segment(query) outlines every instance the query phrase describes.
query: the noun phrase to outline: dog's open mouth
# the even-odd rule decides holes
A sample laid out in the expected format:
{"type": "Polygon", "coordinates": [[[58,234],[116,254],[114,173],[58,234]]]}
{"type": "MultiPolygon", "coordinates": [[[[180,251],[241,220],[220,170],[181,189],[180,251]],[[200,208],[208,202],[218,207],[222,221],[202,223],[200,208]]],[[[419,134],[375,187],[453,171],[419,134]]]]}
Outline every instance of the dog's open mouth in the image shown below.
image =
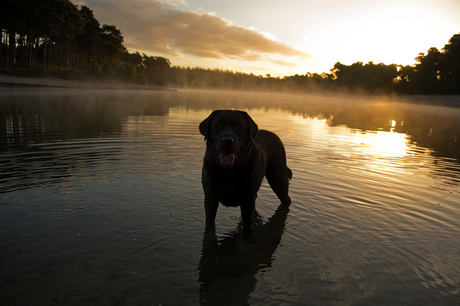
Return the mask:
{"type": "Polygon", "coordinates": [[[221,165],[225,168],[233,166],[234,163],[236,158],[237,158],[237,154],[232,153],[234,154],[227,153],[221,152],[223,153],[218,153],[221,165]]]}

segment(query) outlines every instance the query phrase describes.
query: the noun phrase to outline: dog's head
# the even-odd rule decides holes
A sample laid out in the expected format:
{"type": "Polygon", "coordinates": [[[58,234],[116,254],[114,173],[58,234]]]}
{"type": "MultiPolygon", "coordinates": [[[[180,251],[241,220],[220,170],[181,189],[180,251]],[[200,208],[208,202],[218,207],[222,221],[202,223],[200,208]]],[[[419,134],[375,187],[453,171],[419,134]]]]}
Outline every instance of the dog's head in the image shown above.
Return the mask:
{"type": "Polygon", "coordinates": [[[201,133],[207,141],[208,150],[212,150],[216,157],[225,169],[234,165],[236,159],[243,150],[252,143],[252,139],[258,134],[258,126],[247,113],[243,111],[227,110],[217,110],[212,112],[208,118],[207,118],[200,124],[199,129],[201,133]]]}

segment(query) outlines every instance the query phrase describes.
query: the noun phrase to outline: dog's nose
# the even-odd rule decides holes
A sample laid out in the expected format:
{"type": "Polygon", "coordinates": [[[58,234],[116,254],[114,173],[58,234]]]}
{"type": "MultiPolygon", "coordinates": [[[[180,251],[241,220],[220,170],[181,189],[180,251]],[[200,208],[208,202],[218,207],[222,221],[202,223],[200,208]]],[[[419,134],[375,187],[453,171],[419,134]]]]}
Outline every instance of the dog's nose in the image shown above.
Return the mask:
{"type": "Polygon", "coordinates": [[[223,137],[221,140],[221,144],[224,145],[233,145],[235,141],[234,138],[230,137],[223,137]]]}

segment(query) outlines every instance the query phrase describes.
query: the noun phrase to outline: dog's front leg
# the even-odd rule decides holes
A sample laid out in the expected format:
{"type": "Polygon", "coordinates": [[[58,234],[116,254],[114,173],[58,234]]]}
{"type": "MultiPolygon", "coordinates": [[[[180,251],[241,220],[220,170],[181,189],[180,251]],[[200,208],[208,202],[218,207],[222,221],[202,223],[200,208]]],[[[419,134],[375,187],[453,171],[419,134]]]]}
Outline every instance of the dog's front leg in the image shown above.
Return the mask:
{"type": "Polygon", "coordinates": [[[255,198],[246,201],[240,205],[241,212],[243,225],[243,231],[246,232],[250,232],[252,228],[253,220],[255,205],[255,198]]]}
{"type": "Polygon", "coordinates": [[[215,197],[205,195],[205,204],[206,224],[206,230],[210,230],[214,228],[215,226],[215,220],[218,207],[219,203],[219,201],[214,198],[215,197]]]}

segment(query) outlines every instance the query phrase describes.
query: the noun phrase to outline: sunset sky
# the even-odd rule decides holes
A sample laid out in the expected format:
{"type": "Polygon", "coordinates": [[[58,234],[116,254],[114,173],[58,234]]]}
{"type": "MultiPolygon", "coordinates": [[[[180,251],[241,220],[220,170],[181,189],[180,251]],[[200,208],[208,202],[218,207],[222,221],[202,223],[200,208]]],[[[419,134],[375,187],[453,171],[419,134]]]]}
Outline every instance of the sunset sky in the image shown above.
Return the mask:
{"type": "Polygon", "coordinates": [[[413,65],[419,52],[425,52],[431,47],[442,48],[454,34],[460,33],[460,0],[260,0],[157,0],[86,0],[72,2],[79,5],[87,5],[101,24],[115,25],[124,33],[124,45],[132,52],[138,51],[150,55],[167,57],[173,65],[226,69],[259,75],[281,76],[298,74],[329,72],[337,61],[348,65],[358,61],[391,64],[413,65]]]}

